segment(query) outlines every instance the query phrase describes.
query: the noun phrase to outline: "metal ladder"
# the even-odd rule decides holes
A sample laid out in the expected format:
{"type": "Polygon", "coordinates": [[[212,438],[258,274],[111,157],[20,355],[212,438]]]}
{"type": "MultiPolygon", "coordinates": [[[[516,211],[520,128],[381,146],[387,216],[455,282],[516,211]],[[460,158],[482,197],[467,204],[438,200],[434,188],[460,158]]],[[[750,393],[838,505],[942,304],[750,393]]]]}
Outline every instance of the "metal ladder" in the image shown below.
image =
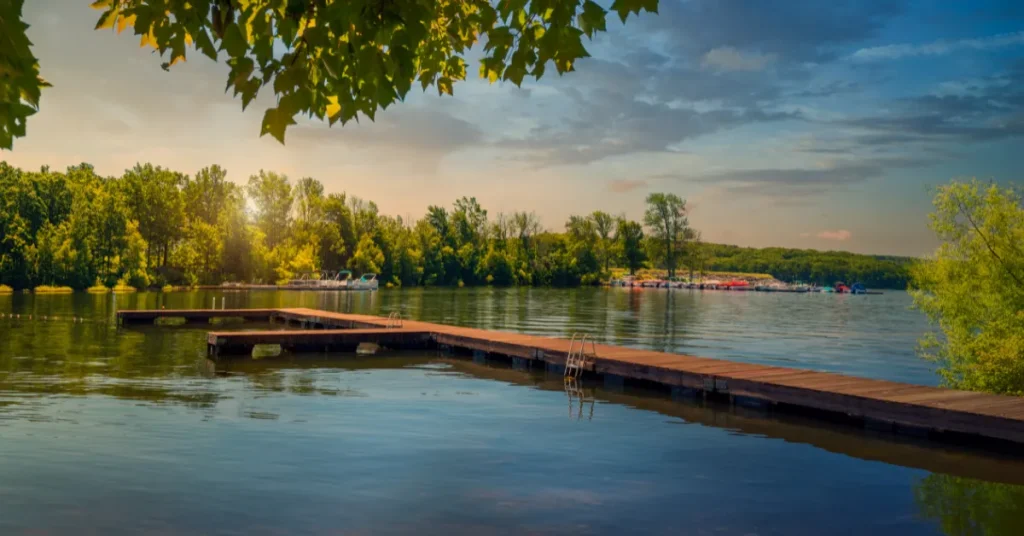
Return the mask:
{"type": "Polygon", "coordinates": [[[386,325],[386,329],[398,328],[402,328],[404,324],[401,313],[397,311],[394,311],[389,314],[388,319],[386,325]]]}
{"type": "Polygon", "coordinates": [[[567,355],[564,373],[564,378],[569,379],[574,379],[579,378],[585,368],[592,366],[594,358],[597,357],[595,341],[586,334],[581,335],[575,332],[570,342],[570,346],[567,355]],[[589,355],[586,351],[586,344],[589,340],[592,349],[589,355]],[[579,342],[579,349],[576,348],[577,339],[579,342]]]}

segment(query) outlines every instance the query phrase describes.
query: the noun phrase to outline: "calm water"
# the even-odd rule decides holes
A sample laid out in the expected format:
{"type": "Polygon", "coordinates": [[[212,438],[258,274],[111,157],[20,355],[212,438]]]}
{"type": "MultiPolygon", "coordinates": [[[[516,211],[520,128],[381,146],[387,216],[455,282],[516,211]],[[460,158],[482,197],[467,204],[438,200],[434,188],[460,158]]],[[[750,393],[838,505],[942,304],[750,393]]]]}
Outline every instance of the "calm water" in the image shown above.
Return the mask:
{"type": "MultiPolygon", "coordinates": [[[[111,297],[0,295],[0,492],[0,534],[503,534],[508,533],[651,534],[1024,534],[1024,461],[807,421],[688,401],[671,401],[661,394],[588,385],[565,391],[560,378],[431,355],[358,358],[350,356],[297,356],[213,366],[206,361],[203,329],[163,328],[113,329],[111,297]]],[[[382,314],[399,308],[410,318],[553,335],[582,331],[601,334],[606,342],[933,384],[932,370],[913,356],[914,341],[926,327],[903,293],[862,296],[636,292],[589,289],[569,291],[465,289],[342,294],[265,292],[145,294],[118,297],[118,307],[208,307],[212,297],[227,296],[227,307],[300,306],[382,314]]]]}

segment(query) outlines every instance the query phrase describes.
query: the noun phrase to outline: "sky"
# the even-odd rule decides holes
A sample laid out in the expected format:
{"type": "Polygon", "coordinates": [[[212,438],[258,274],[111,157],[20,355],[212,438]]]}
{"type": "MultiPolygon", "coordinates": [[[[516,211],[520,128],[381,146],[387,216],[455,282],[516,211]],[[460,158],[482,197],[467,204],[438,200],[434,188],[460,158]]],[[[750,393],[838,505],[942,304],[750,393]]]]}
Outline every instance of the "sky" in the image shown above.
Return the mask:
{"type": "Polygon", "coordinates": [[[226,168],[230,180],[241,183],[262,169],[321,180],[328,192],[342,192],[375,201],[384,213],[418,219],[430,204],[449,205],[460,196],[475,196],[489,213],[534,210],[548,229],[561,230],[568,216],[600,210],[641,220],[649,192],[671,192],[687,199],[691,223],[707,241],[750,246],[778,246],[917,256],[929,253],[937,244],[926,224],[935,187],[956,178],[974,177],[1001,182],[1020,181],[1024,162],[1024,1],[976,0],[971,2],[832,0],[661,0],[659,14],[644,14],[623,24],[610,16],[608,32],[585,44],[592,57],[577,62],[576,71],[560,77],[551,68],[542,80],[491,84],[475,78],[477,52],[471,53],[470,80],[455,85],[455,97],[412,91],[405,101],[363,122],[340,127],[307,120],[288,130],[286,146],[259,135],[262,111],[275,102],[267,90],[243,113],[240,101],[223,91],[228,68],[194,52],[188,61],[163,72],[160,59],[131,35],[92,31],[98,15],[85,0],[31,0],[24,12],[43,75],[54,86],[44,91],[39,113],[28,120],[28,134],[0,159],[27,169],[92,163],[100,174],[117,175],[141,161],[192,173],[214,163],[226,168]]]}

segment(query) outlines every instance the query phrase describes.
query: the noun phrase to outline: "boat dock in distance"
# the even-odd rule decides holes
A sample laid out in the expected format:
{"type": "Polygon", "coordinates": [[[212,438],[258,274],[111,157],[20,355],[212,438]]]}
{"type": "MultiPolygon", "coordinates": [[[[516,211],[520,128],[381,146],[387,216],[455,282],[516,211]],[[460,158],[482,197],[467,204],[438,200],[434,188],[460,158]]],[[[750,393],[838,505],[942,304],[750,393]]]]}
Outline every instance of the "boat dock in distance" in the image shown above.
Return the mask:
{"type": "Polygon", "coordinates": [[[1024,443],[1024,398],[899,383],[807,370],[744,363],[601,344],[587,344],[583,352],[569,340],[405,320],[300,308],[183,310],[122,310],[117,313],[119,325],[153,324],[159,318],[183,318],[188,323],[209,323],[211,319],[225,317],[265,323],[285,323],[287,328],[261,331],[212,331],[208,333],[208,356],[214,360],[249,357],[256,344],[275,344],[294,352],[331,352],[355,350],[360,343],[375,343],[390,350],[437,349],[481,359],[507,360],[516,368],[540,368],[561,373],[567,364],[580,364],[585,376],[604,379],[607,385],[634,383],[664,388],[679,396],[703,396],[776,411],[794,411],[854,425],[948,441],[999,445],[1024,443]]]}

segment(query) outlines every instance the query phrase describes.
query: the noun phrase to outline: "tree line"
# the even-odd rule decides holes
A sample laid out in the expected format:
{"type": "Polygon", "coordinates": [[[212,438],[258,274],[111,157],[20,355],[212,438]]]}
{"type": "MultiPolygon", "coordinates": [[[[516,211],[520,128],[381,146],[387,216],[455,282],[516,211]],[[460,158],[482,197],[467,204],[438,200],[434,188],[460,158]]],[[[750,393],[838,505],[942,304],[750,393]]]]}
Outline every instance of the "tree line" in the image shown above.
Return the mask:
{"type": "Polygon", "coordinates": [[[228,180],[226,171],[215,164],[190,175],[149,164],[139,164],[117,177],[100,176],[88,163],[70,167],[65,171],[25,171],[0,162],[0,282],[19,289],[42,285],[65,285],[81,289],[99,282],[108,286],[122,280],[135,287],[206,284],[234,281],[273,283],[324,270],[350,269],[356,273],[377,273],[384,284],[399,286],[438,285],[513,285],[568,286],[595,284],[608,278],[612,268],[659,268],[668,272],[717,270],[770,272],[780,277],[807,280],[860,279],[870,284],[897,283],[902,276],[885,275],[901,263],[873,257],[771,248],[760,250],[700,243],[700,234],[689,226],[685,200],[673,194],[650,194],[642,223],[599,211],[570,217],[560,232],[545,229],[533,212],[489,214],[473,197],[458,198],[451,207],[433,206],[416,222],[380,213],[375,203],[342,193],[327,193],[321,182],[309,177],[293,182],[281,174],[261,170],[242,186],[228,180]],[[793,251],[803,260],[793,261],[793,251]]]}
{"type": "Polygon", "coordinates": [[[850,284],[860,282],[870,288],[893,289],[907,289],[909,270],[915,260],[907,257],[865,255],[839,251],[822,251],[774,247],[754,248],[715,244],[701,244],[696,260],[705,270],[734,272],[767,273],[783,281],[811,283],[824,286],[840,281],[850,284]]]}

